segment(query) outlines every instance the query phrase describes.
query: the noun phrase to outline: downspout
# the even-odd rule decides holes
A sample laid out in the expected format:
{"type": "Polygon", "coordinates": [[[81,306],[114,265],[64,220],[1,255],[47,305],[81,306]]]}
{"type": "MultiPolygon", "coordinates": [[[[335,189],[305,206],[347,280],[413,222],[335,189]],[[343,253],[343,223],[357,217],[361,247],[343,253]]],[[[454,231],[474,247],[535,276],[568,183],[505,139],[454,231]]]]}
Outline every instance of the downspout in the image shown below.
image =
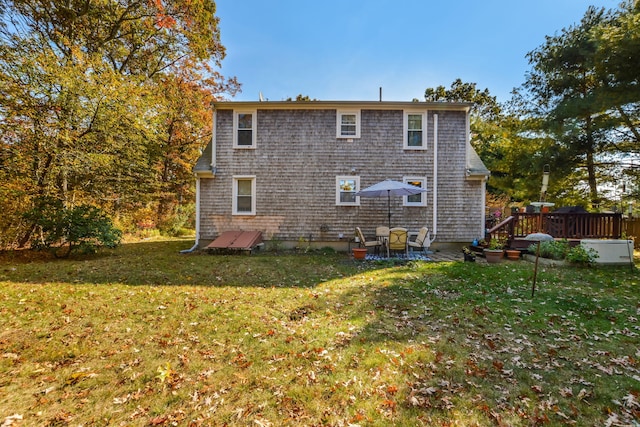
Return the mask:
{"type": "Polygon", "coordinates": [[[433,118],[434,122],[434,127],[433,134],[434,138],[433,159],[433,200],[432,204],[433,208],[432,229],[433,239],[435,239],[437,232],[437,217],[438,207],[437,203],[438,199],[438,114],[434,114],[433,118]]]}
{"type": "Polygon", "coordinates": [[[185,254],[190,253],[194,251],[198,248],[199,244],[200,228],[200,179],[196,174],[196,191],[195,214],[195,242],[193,246],[189,249],[184,250],[180,251],[181,254],[185,254]]]}
{"type": "Polygon", "coordinates": [[[200,230],[200,198],[201,200],[200,193],[200,177],[196,177],[196,205],[195,210],[196,208],[195,222],[196,232],[195,243],[195,247],[199,246],[200,230]]]}
{"type": "Polygon", "coordinates": [[[215,176],[217,169],[217,161],[216,156],[217,158],[216,135],[216,113],[215,106],[216,105],[212,104],[212,140],[211,147],[212,145],[211,160],[211,170],[213,175],[215,176]]]}
{"type": "Polygon", "coordinates": [[[486,232],[487,230],[484,225],[486,222],[485,214],[486,210],[485,208],[486,204],[486,185],[487,179],[482,179],[481,192],[481,204],[480,208],[481,212],[481,222],[480,227],[482,232],[479,234],[480,238],[485,238],[486,232]]]}

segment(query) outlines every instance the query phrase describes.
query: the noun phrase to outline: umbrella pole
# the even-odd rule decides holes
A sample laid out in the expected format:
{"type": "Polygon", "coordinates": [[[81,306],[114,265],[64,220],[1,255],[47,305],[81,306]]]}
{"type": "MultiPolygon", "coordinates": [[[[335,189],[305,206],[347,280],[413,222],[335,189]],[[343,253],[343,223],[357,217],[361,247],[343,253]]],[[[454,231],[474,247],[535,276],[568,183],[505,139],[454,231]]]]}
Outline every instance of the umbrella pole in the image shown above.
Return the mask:
{"type": "Polygon", "coordinates": [[[391,228],[391,219],[390,202],[390,190],[387,190],[388,194],[388,220],[389,228],[391,228]]]}

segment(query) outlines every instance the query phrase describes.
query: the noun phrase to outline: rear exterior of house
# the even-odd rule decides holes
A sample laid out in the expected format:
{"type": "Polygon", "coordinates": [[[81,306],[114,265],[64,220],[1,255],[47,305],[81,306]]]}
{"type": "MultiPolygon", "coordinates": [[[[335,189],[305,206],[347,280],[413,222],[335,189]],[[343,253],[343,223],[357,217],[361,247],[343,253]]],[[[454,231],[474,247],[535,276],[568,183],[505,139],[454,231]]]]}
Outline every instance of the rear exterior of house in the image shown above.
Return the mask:
{"type": "Polygon", "coordinates": [[[485,183],[489,173],[469,143],[469,104],[464,103],[283,101],[284,102],[220,102],[213,105],[213,131],[212,140],[195,166],[197,193],[197,245],[202,248],[226,230],[259,230],[267,242],[293,246],[304,240],[314,246],[329,246],[346,249],[356,227],[361,227],[365,235],[372,235],[378,225],[388,225],[388,202],[386,198],[375,199],[356,197],[354,192],[386,179],[406,182],[425,188],[427,192],[412,196],[391,198],[391,224],[415,231],[426,225],[436,237],[433,246],[468,242],[484,234],[484,205],[485,183]]]}

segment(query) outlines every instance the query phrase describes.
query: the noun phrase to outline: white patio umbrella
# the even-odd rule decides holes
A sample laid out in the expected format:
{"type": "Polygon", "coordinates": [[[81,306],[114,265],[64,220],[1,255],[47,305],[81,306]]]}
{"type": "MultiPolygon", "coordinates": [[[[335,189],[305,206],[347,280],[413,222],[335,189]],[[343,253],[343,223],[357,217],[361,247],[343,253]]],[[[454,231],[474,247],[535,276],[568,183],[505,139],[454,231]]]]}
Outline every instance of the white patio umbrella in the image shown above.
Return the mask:
{"type": "Polygon", "coordinates": [[[391,219],[390,200],[391,196],[405,196],[419,194],[427,191],[428,190],[412,185],[397,181],[387,179],[387,180],[377,183],[355,193],[356,196],[365,197],[387,197],[388,201],[388,214],[389,228],[391,228],[391,219]]]}

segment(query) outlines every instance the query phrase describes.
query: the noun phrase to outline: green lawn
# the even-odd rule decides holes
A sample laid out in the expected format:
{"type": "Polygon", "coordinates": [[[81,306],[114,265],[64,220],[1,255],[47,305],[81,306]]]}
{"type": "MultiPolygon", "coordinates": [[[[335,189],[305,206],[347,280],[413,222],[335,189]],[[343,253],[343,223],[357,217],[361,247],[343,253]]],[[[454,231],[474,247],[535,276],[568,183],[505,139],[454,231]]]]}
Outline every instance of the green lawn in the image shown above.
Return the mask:
{"type": "Polygon", "coordinates": [[[542,267],[534,300],[531,296],[532,263],[507,261],[501,264],[416,262],[403,265],[351,261],[348,255],[331,253],[230,255],[178,254],[193,243],[185,240],[128,244],[90,257],[56,261],[28,253],[0,255],[0,422],[2,426],[166,426],[297,426],[301,425],[359,426],[533,426],[538,425],[619,426],[640,424],[640,298],[638,272],[628,267],[587,269],[542,267]]]}

